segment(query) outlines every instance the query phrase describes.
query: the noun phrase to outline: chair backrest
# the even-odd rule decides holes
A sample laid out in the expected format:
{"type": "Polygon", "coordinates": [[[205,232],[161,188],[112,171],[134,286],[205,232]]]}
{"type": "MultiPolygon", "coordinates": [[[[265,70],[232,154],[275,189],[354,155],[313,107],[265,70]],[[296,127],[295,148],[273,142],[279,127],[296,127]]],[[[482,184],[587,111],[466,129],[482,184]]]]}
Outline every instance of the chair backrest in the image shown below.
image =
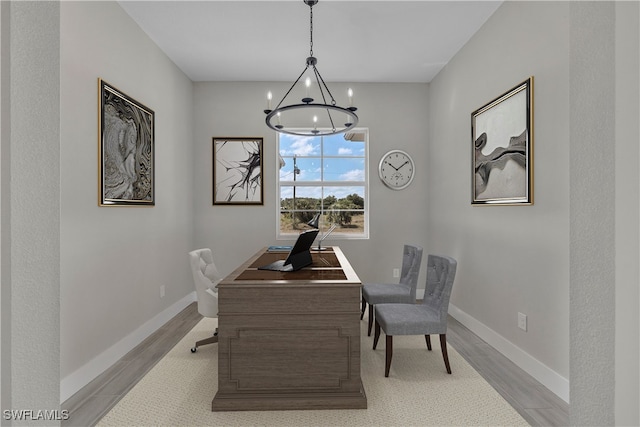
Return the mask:
{"type": "Polygon", "coordinates": [[[452,287],[455,277],[457,266],[457,261],[449,256],[432,255],[430,254],[427,261],[427,277],[423,304],[428,306],[440,312],[440,321],[446,323],[449,303],[452,287]]]}
{"type": "Polygon", "coordinates": [[[403,252],[403,258],[401,274],[399,283],[410,287],[410,295],[411,301],[416,301],[416,291],[419,275],[422,258],[423,248],[419,246],[409,245],[404,245],[403,252]]]}
{"type": "Polygon", "coordinates": [[[211,250],[207,248],[203,248],[189,252],[190,265],[193,276],[198,302],[198,310],[200,314],[206,317],[217,317],[218,307],[218,301],[216,296],[217,290],[215,286],[222,278],[217,269],[213,261],[213,256],[211,250]]]}

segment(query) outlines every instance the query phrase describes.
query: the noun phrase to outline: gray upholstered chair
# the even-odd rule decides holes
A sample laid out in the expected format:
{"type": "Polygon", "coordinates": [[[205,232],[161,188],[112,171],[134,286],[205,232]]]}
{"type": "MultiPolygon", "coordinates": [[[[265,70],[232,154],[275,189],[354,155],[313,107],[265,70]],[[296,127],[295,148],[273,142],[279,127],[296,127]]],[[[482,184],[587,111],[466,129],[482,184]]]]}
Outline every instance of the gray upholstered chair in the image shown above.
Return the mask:
{"type": "Polygon", "coordinates": [[[384,303],[416,303],[416,291],[422,258],[423,248],[418,246],[408,245],[404,245],[402,267],[400,279],[398,284],[378,283],[364,283],[362,287],[362,298],[361,321],[363,318],[367,302],[369,306],[368,336],[370,336],[372,328],[374,316],[374,305],[384,303]]]}
{"type": "MultiPolygon", "coordinates": [[[[197,297],[198,312],[205,317],[218,318],[218,302],[216,285],[221,281],[222,277],[215,266],[211,250],[207,248],[203,248],[189,252],[190,265],[194,280],[197,297]]],[[[191,351],[195,353],[198,347],[204,345],[218,342],[217,329],[211,337],[196,342],[191,351]]]]}
{"type": "Polygon", "coordinates": [[[376,350],[381,328],[386,333],[386,356],[385,377],[388,377],[390,368],[393,350],[392,340],[394,335],[425,335],[428,350],[431,351],[430,334],[439,334],[441,347],[447,373],[452,374],[448,358],[446,338],[448,309],[451,292],[458,263],[453,258],[446,256],[428,255],[427,266],[427,278],[424,297],[421,304],[380,304],[375,307],[375,316],[376,322],[373,349],[376,350]]]}

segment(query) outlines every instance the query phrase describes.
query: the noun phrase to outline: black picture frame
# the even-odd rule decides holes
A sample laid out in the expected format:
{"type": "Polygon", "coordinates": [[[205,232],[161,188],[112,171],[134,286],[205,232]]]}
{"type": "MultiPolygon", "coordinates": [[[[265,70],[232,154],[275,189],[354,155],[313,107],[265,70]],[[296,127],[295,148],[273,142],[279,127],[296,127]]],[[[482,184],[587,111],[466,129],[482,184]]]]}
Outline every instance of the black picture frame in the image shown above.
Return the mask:
{"type": "Polygon", "coordinates": [[[213,205],[263,205],[264,190],[263,185],[263,137],[213,137],[212,141],[213,165],[213,205]]]}

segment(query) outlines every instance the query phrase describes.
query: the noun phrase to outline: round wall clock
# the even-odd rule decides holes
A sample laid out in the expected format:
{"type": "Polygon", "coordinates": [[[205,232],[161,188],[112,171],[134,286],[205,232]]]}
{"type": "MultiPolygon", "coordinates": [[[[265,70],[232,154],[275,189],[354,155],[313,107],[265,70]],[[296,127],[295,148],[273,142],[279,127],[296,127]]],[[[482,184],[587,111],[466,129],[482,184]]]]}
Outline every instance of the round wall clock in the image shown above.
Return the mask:
{"type": "Polygon", "coordinates": [[[410,155],[403,151],[399,150],[391,150],[382,157],[379,164],[379,176],[383,183],[390,188],[396,190],[400,190],[406,188],[413,180],[415,168],[413,160],[410,155]]]}

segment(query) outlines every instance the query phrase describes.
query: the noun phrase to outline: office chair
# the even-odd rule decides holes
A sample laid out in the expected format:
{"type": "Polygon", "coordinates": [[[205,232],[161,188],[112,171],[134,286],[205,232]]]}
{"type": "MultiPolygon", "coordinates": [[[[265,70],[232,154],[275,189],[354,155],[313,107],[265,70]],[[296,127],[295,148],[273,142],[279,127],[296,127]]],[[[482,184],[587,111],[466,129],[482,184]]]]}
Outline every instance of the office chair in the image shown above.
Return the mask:
{"type": "Polygon", "coordinates": [[[392,341],[394,335],[425,335],[427,349],[431,351],[430,334],[439,334],[442,353],[447,373],[452,374],[448,358],[446,338],[448,309],[451,292],[458,263],[453,258],[446,256],[429,255],[427,263],[427,278],[424,297],[421,304],[380,304],[375,306],[375,332],[373,348],[375,351],[382,328],[386,335],[386,352],[385,377],[388,377],[391,363],[393,350],[392,341]]]}
{"type": "MultiPolygon", "coordinates": [[[[203,317],[217,318],[218,310],[217,288],[215,286],[221,281],[222,277],[219,273],[213,261],[213,256],[211,250],[207,248],[203,248],[189,252],[190,264],[196,290],[198,311],[203,317]]],[[[217,328],[212,337],[197,341],[191,351],[195,353],[198,347],[204,345],[218,342],[217,328]]]]}
{"type": "Polygon", "coordinates": [[[374,307],[376,304],[389,303],[416,303],[416,291],[422,258],[423,248],[418,246],[408,245],[404,245],[403,252],[403,259],[400,279],[398,284],[364,283],[362,287],[362,298],[361,321],[363,318],[367,302],[369,306],[368,335],[370,337],[372,328],[374,316],[374,307]]]}

